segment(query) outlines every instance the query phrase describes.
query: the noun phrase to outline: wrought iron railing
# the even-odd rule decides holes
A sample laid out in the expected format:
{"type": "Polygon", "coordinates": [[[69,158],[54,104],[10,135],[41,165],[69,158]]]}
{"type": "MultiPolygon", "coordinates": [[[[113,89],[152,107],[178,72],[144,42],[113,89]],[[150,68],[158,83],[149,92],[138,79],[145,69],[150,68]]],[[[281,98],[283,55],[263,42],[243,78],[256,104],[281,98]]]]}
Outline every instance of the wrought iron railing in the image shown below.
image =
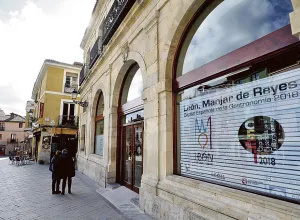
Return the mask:
{"type": "Polygon", "coordinates": [[[86,69],[85,71],[86,65],[83,65],[83,66],[80,72],[79,85],[80,87],[83,82],[86,76],[86,69]]]}
{"type": "Polygon", "coordinates": [[[77,92],[78,88],[78,85],[72,85],[65,83],[64,90],[65,93],[70,93],[74,91],[74,88],[77,92]]]}
{"type": "Polygon", "coordinates": [[[103,47],[102,44],[102,38],[99,36],[96,41],[90,52],[90,59],[89,68],[93,68],[92,67],[98,58],[101,56],[103,47]]]}
{"type": "Polygon", "coordinates": [[[103,45],[106,45],[110,40],[114,34],[125,17],[128,13],[135,2],[135,0],[115,0],[107,16],[104,21],[103,38],[103,45]]]}
{"type": "Polygon", "coordinates": [[[58,122],[58,126],[63,127],[78,127],[78,118],[77,116],[65,115],[60,115],[59,118],[58,122]]]}
{"type": "Polygon", "coordinates": [[[11,139],[12,138],[8,139],[7,138],[7,143],[18,143],[18,139],[13,139],[15,138],[11,139]]]}

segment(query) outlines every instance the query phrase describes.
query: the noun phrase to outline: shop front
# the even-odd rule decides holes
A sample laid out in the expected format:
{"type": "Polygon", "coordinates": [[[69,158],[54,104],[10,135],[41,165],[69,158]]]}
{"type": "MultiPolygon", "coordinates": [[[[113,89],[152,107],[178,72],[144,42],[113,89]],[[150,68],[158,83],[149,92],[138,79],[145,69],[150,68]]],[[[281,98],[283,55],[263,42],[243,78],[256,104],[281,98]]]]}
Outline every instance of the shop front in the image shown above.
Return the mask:
{"type": "MultiPolygon", "coordinates": [[[[158,219],[300,219],[300,201],[299,150],[300,46],[299,40],[294,33],[295,25],[291,22],[290,15],[296,6],[289,0],[276,1],[230,0],[182,1],[172,0],[157,4],[152,1],[141,3],[136,2],[118,30],[96,60],[90,66],[89,72],[82,81],[80,92],[83,101],[89,102],[89,107],[80,112],[80,151],[78,155],[78,169],[104,187],[117,183],[139,194],[141,210],[158,219]]],[[[88,29],[81,43],[88,58],[89,46],[93,44],[92,31],[88,29]]],[[[92,29],[96,25],[92,19],[92,29]]],[[[94,10],[101,10],[100,6],[94,10]]]]}

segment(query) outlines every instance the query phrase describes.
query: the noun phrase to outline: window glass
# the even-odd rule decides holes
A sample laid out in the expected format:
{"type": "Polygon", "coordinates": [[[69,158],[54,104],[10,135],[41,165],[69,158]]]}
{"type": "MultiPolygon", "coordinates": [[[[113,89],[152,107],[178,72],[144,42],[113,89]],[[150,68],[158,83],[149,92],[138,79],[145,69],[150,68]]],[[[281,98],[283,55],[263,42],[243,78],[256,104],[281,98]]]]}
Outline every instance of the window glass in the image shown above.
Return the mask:
{"type": "Polygon", "coordinates": [[[97,103],[96,109],[95,126],[96,131],[95,134],[95,140],[94,153],[99,155],[103,156],[103,145],[104,123],[104,118],[103,114],[104,108],[104,102],[103,95],[104,94],[100,93],[97,103]],[[102,114],[102,117],[98,118],[96,117],[99,116],[101,116],[102,114]]]}
{"type": "MultiPolygon", "coordinates": [[[[177,76],[184,74],[204,65],[256,40],[289,24],[289,13],[293,11],[291,0],[261,0],[257,1],[249,0],[225,0],[216,7],[212,5],[206,9],[206,11],[201,14],[192,26],[184,41],[178,61],[177,76]]],[[[222,1],[214,1],[218,2],[222,1]]]]}
{"type": "Polygon", "coordinates": [[[102,115],[104,110],[104,101],[102,93],[101,95],[100,93],[97,105],[96,116],[102,115]]]}
{"type": "Polygon", "coordinates": [[[2,134],[0,134],[0,140],[2,140],[2,134]]]}
{"type": "Polygon", "coordinates": [[[124,104],[138,98],[142,96],[143,86],[142,74],[140,69],[138,65],[136,64],[135,63],[130,69],[125,81],[122,92],[122,97],[121,104],[124,104]]]}
{"type": "Polygon", "coordinates": [[[126,124],[131,122],[140,121],[144,119],[144,110],[141,110],[139,111],[125,115],[124,117],[123,115],[123,124],[126,124]]]}
{"type": "Polygon", "coordinates": [[[142,96],[142,87],[143,89],[142,82],[142,76],[141,71],[142,70],[138,69],[132,80],[129,90],[127,100],[127,102],[131,101],[137,98],[142,96]]]}
{"type": "Polygon", "coordinates": [[[292,68],[268,73],[266,69],[251,69],[235,74],[229,74],[203,83],[188,89],[177,95],[177,141],[178,171],[181,175],[232,187],[241,188],[248,191],[266,194],[283,199],[294,200],[300,203],[300,177],[298,173],[300,169],[298,144],[300,139],[299,131],[300,121],[300,68],[292,68]]]}
{"type": "Polygon", "coordinates": [[[23,123],[19,123],[19,128],[22,128],[23,127],[23,123]]]}
{"type": "Polygon", "coordinates": [[[69,76],[66,77],[66,82],[65,87],[70,88],[71,86],[71,77],[69,76]]]}
{"type": "Polygon", "coordinates": [[[104,135],[103,136],[104,132],[104,118],[103,120],[97,121],[96,124],[96,129],[95,146],[95,154],[97,154],[103,156],[103,145],[104,137],[103,139],[104,135]]]}

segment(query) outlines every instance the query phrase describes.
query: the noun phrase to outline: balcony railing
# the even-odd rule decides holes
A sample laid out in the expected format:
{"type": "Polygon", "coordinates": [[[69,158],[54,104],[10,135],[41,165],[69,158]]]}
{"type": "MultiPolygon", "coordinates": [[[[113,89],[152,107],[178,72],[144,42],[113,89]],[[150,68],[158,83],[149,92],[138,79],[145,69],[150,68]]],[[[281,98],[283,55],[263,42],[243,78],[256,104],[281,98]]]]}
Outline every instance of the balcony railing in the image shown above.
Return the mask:
{"type": "Polygon", "coordinates": [[[86,76],[86,69],[85,71],[86,65],[83,65],[83,66],[80,72],[79,86],[81,86],[81,85],[84,80],[86,76]]]}
{"type": "Polygon", "coordinates": [[[104,22],[103,39],[103,45],[106,45],[110,40],[114,34],[125,17],[128,13],[135,2],[135,0],[115,0],[104,22]]]}
{"type": "Polygon", "coordinates": [[[60,117],[59,115],[58,126],[63,127],[78,127],[78,117],[76,116],[65,115],[61,115],[60,117]]]}
{"type": "Polygon", "coordinates": [[[78,89],[78,85],[72,85],[65,83],[64,88],[64,92],[67,93],[72,93],[74,90],[75,88],[77,90],[78,89]]]}
{"type": "Polygon", "coordinates": [[[13,139],[9,138],[11,139],[7,139],[7,143],[8,143],[11,144],[9,143],[13,144],[18,143],[18,139],[13,139]]]}
{"type": "Polygon", "coordinates": [[[102,38],[99,36],[96,41],[90,52],[90,59],[89,68],[93,68],[92,67],[96,61],[102,53],[103,46],[102,45],[102,38]]]}
{"type": "Polygon", "coordinates": [[[4,126],[0,126],[0,131],[5,131],[5,127],[4,126]]]}

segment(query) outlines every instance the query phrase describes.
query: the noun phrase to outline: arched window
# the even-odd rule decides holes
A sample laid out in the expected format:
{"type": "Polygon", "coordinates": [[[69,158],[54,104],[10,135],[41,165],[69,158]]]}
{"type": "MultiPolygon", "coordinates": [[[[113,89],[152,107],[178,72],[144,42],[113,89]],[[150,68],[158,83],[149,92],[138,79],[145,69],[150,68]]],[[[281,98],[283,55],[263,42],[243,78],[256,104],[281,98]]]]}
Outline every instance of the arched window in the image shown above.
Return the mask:
{"type": "Polygon", "coordinates": [[[142,76],[141,71],[138,65],[136,64],[135,63],[130,69],[125,82],[124,85],[122,92],[122,98],[121,103],[122,105],[126,103],[134,100],[138,98],[142,97],[143,84],[142,80],[142,76]]]}
{"type": "Polygon", "coordinates": [[[95,121],[95,138],[94,153],[98,155],[103,156],[104,135],[104,117],[103,113],[104,109],[104,100],[103,93],[101,92],[98,99],[97,103],[95,121]]]}
{"type": "Polygon", "coordinates": [[[143,84],[141,69],[136,62],[129,69],[123,82],[120,100],[119,101],[120,106],[119,109],[119,118],[120,128],[119,133],[122,134],[118,137],[123,137],[119,140],[119,144],[118,165],[118,181],[130,189],[138,193],[141,183],[141,178],[143,171],[143,125],[144,107],[142,98],[143,84]]]}
{"type": "Polygon", "coordinates": [[[185,74],[223,56],[256,40],[289,24],[289,13],[293,11],[291,0],[261,0],[257,1],[249,0],[227,0],[223,1],[217,0],[212,4],[197,18],[187,34],[181,49],[177,69],[177,76],[185,74]]]}
{"type": "Polygon", "coordinates": [[[300,193],[300,186],[289,184],[291,180],[300,182],[300,177],[297,173],[300,168],[299,164],[289,163],[298,157],[298,152],[293,152],[300,122],[297,118],[300,104],[300,67],[299,63],[300,45],[299,41],[292,35],[289,23],[289,14],[292,10],[291,0],[223,0],[215,0],[203,7],[193,19],[184,36],[177,53],[173,83],[176,96],[174,106],[176,128],[174,138],[175,147],[174,152],[174,173],[184,176],[230,187],[287,200],[300,201],[294,195],[300,193]]]}

